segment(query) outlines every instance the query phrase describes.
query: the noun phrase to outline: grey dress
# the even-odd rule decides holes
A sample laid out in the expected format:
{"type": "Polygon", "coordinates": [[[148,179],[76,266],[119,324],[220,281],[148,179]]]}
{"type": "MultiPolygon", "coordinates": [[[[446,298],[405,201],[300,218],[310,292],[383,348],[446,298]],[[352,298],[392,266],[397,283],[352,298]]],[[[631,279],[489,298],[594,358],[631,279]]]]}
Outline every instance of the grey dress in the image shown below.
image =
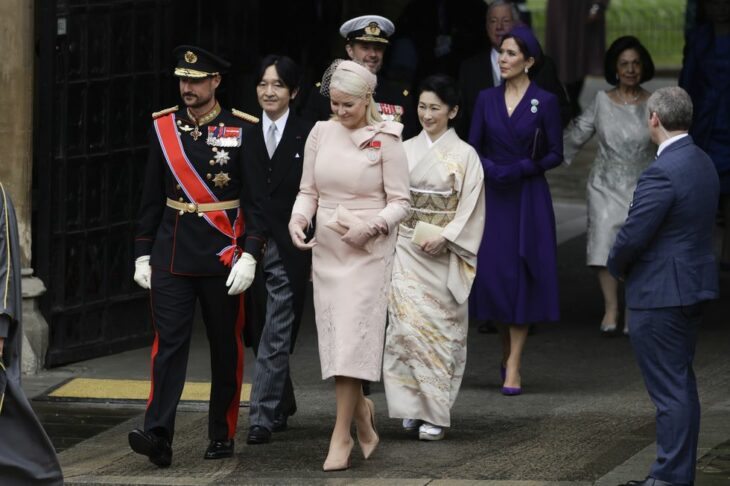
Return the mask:
{"type": "Polygon", "coordinates": [[[565,129],[564,136],[564,156],[566,163],[570,163],[579,150],[595,133],[598,137],[598,151],[589,175],[587,185],[587,266],[606,266],[608,255],[618,231],[627,217],[629,205],[639,177],[655,156],[656,147],[651,141],[647,125],[648,113],[645,102],[633,105],[618,104],[610,99],[606,92],[600,90],[591,105],[565,129]]]}
{"type": "Polygon", "coordinates": [[[6,368],[7,385],[5,391],[4,402],[0,404],[0,486],[63,486],[63,479],[61,469],[53,446],[33,411],[21,387],[20,378],[22,338],[22,315],[20,249],[15,211],[5,187],[0,182],[0,336],[4,337],[4,348],[0,356],[6,368]]]}

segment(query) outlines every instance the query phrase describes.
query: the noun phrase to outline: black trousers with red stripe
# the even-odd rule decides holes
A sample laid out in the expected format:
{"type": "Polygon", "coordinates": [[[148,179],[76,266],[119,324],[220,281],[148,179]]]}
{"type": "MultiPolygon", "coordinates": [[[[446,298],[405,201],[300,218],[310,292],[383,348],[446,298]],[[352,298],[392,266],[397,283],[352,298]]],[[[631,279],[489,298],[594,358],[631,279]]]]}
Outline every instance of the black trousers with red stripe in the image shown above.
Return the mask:
{"type": "Polygon", "coordinates": [[[214,440],[225,440],[234,438],[238,417],[241,383],[243,372],[243,347],[242,343],[243,309],[241,296],[228,296],[225,276],[208,277],[176,275],[154,267],[151,280],[151,310],[155,336],[151,359],[151,389],[145,416],[144,429],[167,437],[172,442],[174,431],[176,409],[184,386],[196,303],[199,299],[210,348],[212,382],[209,409],[209,439],[214,440]]]}

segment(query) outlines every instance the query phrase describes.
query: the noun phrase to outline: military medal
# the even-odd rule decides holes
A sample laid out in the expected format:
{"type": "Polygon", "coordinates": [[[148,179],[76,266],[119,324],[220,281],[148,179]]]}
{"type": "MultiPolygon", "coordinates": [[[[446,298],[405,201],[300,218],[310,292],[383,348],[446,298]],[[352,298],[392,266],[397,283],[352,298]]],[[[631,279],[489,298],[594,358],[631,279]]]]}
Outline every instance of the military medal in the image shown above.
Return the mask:
{"type": "Polygon", "coordinates": [[[215,162],[222,166],[226,164],[227,164],[230,159],[230,157],[227,151],[223,150],[220,150],[215,152],[214,156],[215,162]]]}
{"type": "Polygon", "coordinates": [[[190,134],[194,141],[197,141],[198,139],[202,134],[202,132],[200,131],[198,126],[196,125],[192,131],[191,130],[190,134]]]}
{"type": "Polygon", "coordinates": [[[392,121],[401,122],[402,116],[404,112],[403,106],[384,103],[376,103],[376,107],[382,118],[386,121],[392,121]]]}
{"type": "Polygon", "coordinates": [[[208,126],[208,136],[206,142],[209,145],[217,147],[240,147],[242,140],[242,129],[239,127],[229,127],[222,125],[216,126],[208,126]]]}
{"type": "Polygon", "coordinates": [[[366,153],[367,159],[374,163],[378,158],[378,151],[381,146],[381,142],[378,140],[372,140],[368,146],[366,153]]]}
{"type": "Polygon", "coordinates": [[[214,183],[215,187],[225,187],[230,181],[231,180],[228,174],[229,173],[222,172],[218,172],[212,180],[214,183]]]}

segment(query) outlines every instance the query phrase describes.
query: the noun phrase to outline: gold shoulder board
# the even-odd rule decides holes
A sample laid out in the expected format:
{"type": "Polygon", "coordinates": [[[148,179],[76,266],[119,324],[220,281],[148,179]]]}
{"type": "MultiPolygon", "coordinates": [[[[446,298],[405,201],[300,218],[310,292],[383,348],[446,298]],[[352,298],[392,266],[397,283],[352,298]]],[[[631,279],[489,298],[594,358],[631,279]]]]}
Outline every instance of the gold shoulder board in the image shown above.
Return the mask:
{"type": "Polygon", "coordinates": [[[236,117],[253,124],[258,123],[260,120],[256,117],[247,113],[241,111],[234,108],[230,112],[236,117]]]}
{"type": "Polygon", "coordinates": [[[153,113],[152,116],[153,119],[156,119],[162,116],[178,111],[179,107],[180,106],[176,105],[175,106],[164,109],[153,113]]]}

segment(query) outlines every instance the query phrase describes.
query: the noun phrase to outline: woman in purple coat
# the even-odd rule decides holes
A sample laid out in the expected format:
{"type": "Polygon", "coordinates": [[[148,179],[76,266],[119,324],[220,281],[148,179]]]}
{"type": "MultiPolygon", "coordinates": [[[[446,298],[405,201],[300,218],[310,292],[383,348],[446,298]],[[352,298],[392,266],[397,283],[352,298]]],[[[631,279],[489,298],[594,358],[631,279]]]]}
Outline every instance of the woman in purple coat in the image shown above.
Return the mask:
{"type": "Polygon", "coordinates": [[[533,34],[527,27],[516,27],[502,39],[499,62],[503,85],[481,91],[476,103],[468,142],[479,152],[485,173],[486,193],[486,221],[483,239],[477,256],[477,272],[470,298],[471,315],[480,320],[492,320],[499,323],[503,342],[502,373],[504,396],[521,394],[520,362],[529,324],[544,321],[556,321],[559,317],[556,259],[555,221],[550,193],[544,172],[559,165],[563,159],[561,120],[557,98],[531,82],[528,75],[530,70],[541,57],[541,47],[533,34]]]}

